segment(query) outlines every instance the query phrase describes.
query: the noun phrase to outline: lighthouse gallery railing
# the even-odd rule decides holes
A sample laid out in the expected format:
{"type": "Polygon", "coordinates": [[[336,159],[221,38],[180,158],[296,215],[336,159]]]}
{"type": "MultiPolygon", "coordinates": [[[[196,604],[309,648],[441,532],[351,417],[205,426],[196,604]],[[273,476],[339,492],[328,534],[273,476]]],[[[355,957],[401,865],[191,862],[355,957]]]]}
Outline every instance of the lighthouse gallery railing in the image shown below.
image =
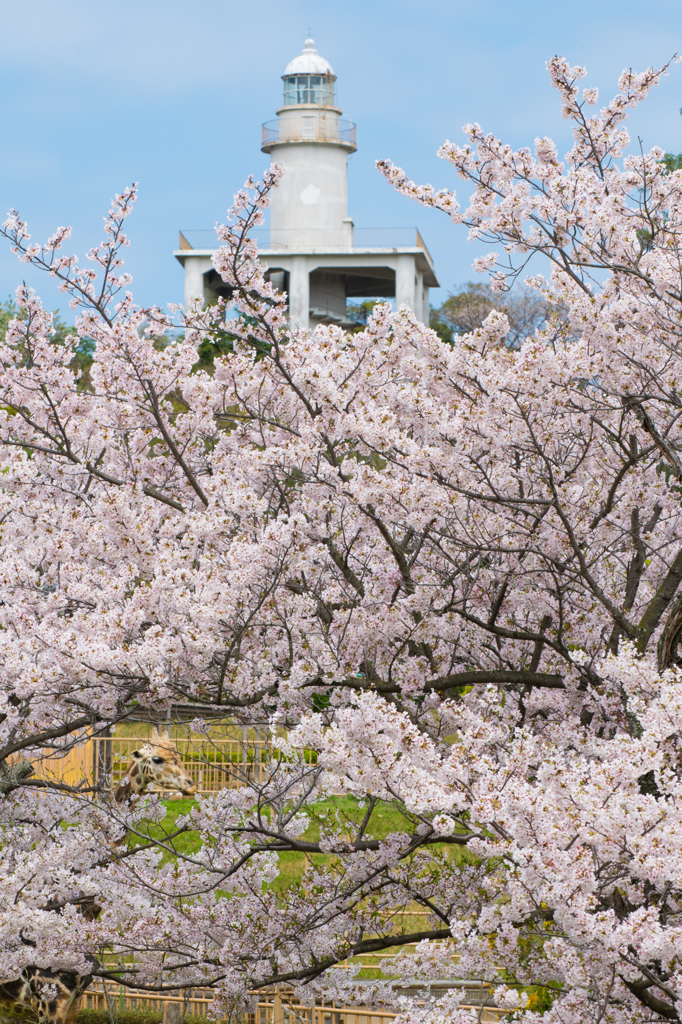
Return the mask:
{"type": "Polygon", "coordinates": [[[282,142],[292,143],[311,142],[324,142],[342,144],[356,148],[356,124],[346,118],[328,117],[321,113],[317,112],[312,114],[291,115],[264,123],[262,127],[262,145],[266,146],[282,142]]]}
{"type": "MultiPolygon", "coordinates": [[[[257,228],[251,234],[261,251],[286,251],[297,252],[310,250],[327,251],[331,250],[378,249],[411,249],[418,248],[424,251],[430,261],[430,254],[417,228],[412,227],[396,228],[359,228],[350,226],[339,229],[310,228],[290,229],[257,228]]],[[[213,229],[194,229],[180,231],[180,250],[195,250],[214,251],[221,245],[213,229]]]]}

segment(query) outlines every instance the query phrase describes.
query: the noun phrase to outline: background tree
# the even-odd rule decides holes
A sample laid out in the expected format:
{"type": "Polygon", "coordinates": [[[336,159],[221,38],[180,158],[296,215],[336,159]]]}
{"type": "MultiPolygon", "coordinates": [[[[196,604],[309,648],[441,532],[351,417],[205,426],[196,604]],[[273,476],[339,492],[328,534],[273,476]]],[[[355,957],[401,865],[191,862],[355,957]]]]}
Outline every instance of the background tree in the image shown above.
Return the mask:
{"type": "MultiPolygon", "coordinates": [[[[7,330],[12,320],[17,319],[25,320],[26,316],[25,310],[18,305],[12,298],[8,297],[4,302],[0,302],[0,338],[4,343],[7,330]]],[[[68,336],[74,333],[74,328],[69,328],[57,310],[53,312],[53,339],[56,344],[64,344],[68,336]]]]}
{"type": "Polygon", "coordinates": [[[367,299],[355,303],[347,302],[346,315],[347,320],[354,322],[355,326],[349,329],[353,332],[361,331],[366,327],[368,322],[375,307],[381,303],[377,300],[367,299]]]}
{"type": "Polygon", "coordinates": [[[673,155],[675,154],[666,153],[662,158],[662,162],[666,170],[671,173],[682,169],[682,154],[673,155]]]}
{"type": "Polygon", "coordinates": [[[518,347],[522,341],[531,336],[546,322],[550,312],[549,304],[537,290],[524,285],[518,285],[507,293],[494,293],[489,283],[467,282],[452,292],[439,308],[431,309],[429,324],[443,341],[452,341],[455,336],[467,334],[481,327],[487,316],[495,310],[506,314],[510,327],[506,340],[511,347],[518,347]]]}
{"type": "MultiPolygon", "coordinates": [[[[68,345],[73,341],[72,358],[72,366],[79,374],[80,386],[88,386],[89,378],[89,370],[93,360],[94,344],[91,339],[78,337],[73,327],[68,327],[58,310],[52,313],[51,340],[54,345],[68,345]]],[[[27,318],[26,310],[9,296],[4,302],[0,302],[0,343],[5,343],[8,328],[14,319],[25,322],[27,318]]],[[[18,341],[19,351],[25,355],[25,348],[23,338],[18,341]]]]}

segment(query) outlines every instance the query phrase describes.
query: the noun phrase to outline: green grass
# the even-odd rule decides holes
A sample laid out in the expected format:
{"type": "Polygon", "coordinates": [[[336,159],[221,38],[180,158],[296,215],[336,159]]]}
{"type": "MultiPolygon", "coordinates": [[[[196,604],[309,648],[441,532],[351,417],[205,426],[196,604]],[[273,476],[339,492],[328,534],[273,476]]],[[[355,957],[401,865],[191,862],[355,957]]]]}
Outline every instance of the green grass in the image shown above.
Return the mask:
{"type": "MultiPolygon", "coordinates": [[[[340,827],[342,834],[352,840],[365,816],[366,808],[357,798],[350,796],[339,796],[318,801],[306,807],[305,812],[311,821],[301,837],[314,842],[319,840],[322,827],[326,821],[331,826],[340,827]]],[[[394,803],[378,802],[373,811],[369,825],[364,833],[365,838],[384,839],[391,833],[409,831],[411,823],[399,806],[394,803]]],[[[138,830],[154,839],[162,841],[177,828],[177,818],[189,813],[196,802],[191,798],[182,797],[163,800],[167,815],[160,824],[140,822],[138,830]]],[[[283,878],[289,881],[300,881],[304,870],[305,854],[292,852],[280,854],[280,868],[283,878]]],[[[195,832],[188,832],[172,840],[176,851],[181,854],[191,854],[199,849],[199,838],[195,832]]],[[[433,849],[446,852],[451,858],[462,862],[468,860],[465,848],[438,843],[433,849]]],[[[316,863],[328,863],[334,859],[325,854],[311,854],[311,860],[316,863]]],[[[130,841],[131,845],[139,845],[144,840],[134,836],[130,841]]]]}
{"type": "MultiPolygon", "coordinates": [[[[196,804],[195,799],[183,797],[161,801],[166,809],[166,814],[163,820],[158,824],[143,820],[138,823],[137,831],[155,840],[162,842],[177,829],[177,819],[189,813],[196,804]]],[[[173,847],[178,854],[187,855],[197,852],[201,845],[197,831],[190,831],[182,834],[171,841],[173,847]]],[[[143,837],[131,836],[128,841],[131,847],[140,845],[145,841],[143,837]]],[[[164,860],[173,859],[171,853],[166,853],[164,860]]]]}

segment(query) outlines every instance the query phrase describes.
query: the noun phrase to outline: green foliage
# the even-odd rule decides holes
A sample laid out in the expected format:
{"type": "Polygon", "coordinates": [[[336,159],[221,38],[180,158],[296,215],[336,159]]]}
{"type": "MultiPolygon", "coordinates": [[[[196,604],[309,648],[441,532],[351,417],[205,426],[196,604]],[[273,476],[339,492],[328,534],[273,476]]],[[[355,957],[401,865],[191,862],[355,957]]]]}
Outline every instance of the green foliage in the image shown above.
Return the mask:
{"type": "MultiPolygon", "coordinates": [[[[161,1009],[150,1009],[144,1010],[120,1010],[113,1019],[117,1024],[160,1024],[162,1017],[161,1009]]],[[[78,1013],[76,1019],[77,1024],[112,1024],[112,1017],[107,1009],[81,1009],[78,1013]]]]}
{"type": "Polygon", "coordinates": [[[527,1009],[537,1013],[544,1013],[549,1011],[559,995],[561,991],[561,986],[556,985],[551,987],[543,986],[534,986],[524,987],[523,992],[528,995],[527,1009]]]}
{"type": "Polygon", "coordinates": [[[349,327],[349,333],[359,333],[365,328],[375,306],[385,300],[364,300],[358,303],[348,302],[346,308],[346,319],[355,326],[349,327]]]}
{"type": "Polygon", "coordinates": [[[330,707],[330,695],[317,693],[313,695],[313,710],[318,713],[324,711],[330,707]]]}
{"type": "MultiPolygon", "coordinates": [[[[210,374],[214,372],[216,359],[222,358],[234,352],[234,345],[238,337],[225,329],[215,328],[198,344],[197,350],[199,357],[193,368],[194,372],[201,369],[210,374]]],[[[256,351],[256,360],[262,358],[269,350],[269,346],[265,345],[253,336],[247,336],[246,340],[256,351]]],[[[241,314],[239,321],[242,328],[256,325],[256,319],[241,314]]]]}
{"type": "Polygon", "coordinates": [[[648,252],[653,248],[654,240],[652,233],[645,228],[639,228],[636,232],[637,239],[640,243],[643,252],[648,252]]]}
{"type": "Polygon", "coordinates": [[[682,154],[673,155],[675,154],[666,153],[661,162],[665,167],[667,173],[671,173],[678,170],[682,170],[682,154]]]}
{"type": "Polygon", "coordinates": [[[199,359],[192,369],[196,370],[201,369],[211,374],[215,371],[215,359],[220,359],[234,351],[235,336],[226,331],[215,330],[202,340],[197,347],[199,359]]]}
{"type": "MultiPolygon", "coordinates": [[[[160,1006],[139,1010],[133,1010],[112,1008],[113,1014],[106,1009],[82,1009],[77,1013],[76,1024],[159,1024],[162,1020],[162,1010],[160,1006]]],[[[187,1014],[182,1020],[184,1024],[207,1024],[207,1018],[196,1014],[187,1014]]]]}
{"type": "Polygon", "coordinates": [[[443,316],[441,312],[441,308],[437,308],[431,307],[429,313],[429,327],[436,332],[441,341],[448,343],[452,343],[454,335],[454,331],[453,327],[443,316]]]}

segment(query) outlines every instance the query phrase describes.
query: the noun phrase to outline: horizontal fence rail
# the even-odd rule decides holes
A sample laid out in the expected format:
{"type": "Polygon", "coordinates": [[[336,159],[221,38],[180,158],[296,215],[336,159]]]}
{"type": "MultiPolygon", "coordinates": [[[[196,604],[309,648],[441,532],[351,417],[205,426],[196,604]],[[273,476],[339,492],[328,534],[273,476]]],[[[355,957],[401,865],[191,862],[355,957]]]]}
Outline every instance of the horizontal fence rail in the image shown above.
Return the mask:
{"type": "MultiPolygon", "coordinates": [[[[397,1010],[368,1008],[361,1005],[361,990],[358,994],[358,1004],[350,1006],[332,1001],[315,1000],[315,1006],[305,1006],[295,999],[291,990],[285,986],[259,993],[256,1011],[243,1016],[244,1024],[367,1024],[388,1024],[396,1019],[397,1010]]],[[[173,995],[152,993],[97,981],[85,992],[81,1005],[84,1009],[109,1010],[113,1021],[118,1013],[128,1010],[144,1010],[158,1013],[166,1024],[181,1024],[185,1016],[207,1016],[213,993],[207,989],[195,989],[173,995]]],[[[474,984],[470,986],[433,985],[429,991],[430,996],[442,996],[451,987],[465,987],[465,1001],[461,1008],[474,1010],[480,1022],[497,1022],[502,1014],[493,1005],[485,1005],[490,996],[489,986],[474,984]]],[[[422,988],[413,987],[404,991],[405,995],[423,1005],[425,992],[422,988]]]]}

